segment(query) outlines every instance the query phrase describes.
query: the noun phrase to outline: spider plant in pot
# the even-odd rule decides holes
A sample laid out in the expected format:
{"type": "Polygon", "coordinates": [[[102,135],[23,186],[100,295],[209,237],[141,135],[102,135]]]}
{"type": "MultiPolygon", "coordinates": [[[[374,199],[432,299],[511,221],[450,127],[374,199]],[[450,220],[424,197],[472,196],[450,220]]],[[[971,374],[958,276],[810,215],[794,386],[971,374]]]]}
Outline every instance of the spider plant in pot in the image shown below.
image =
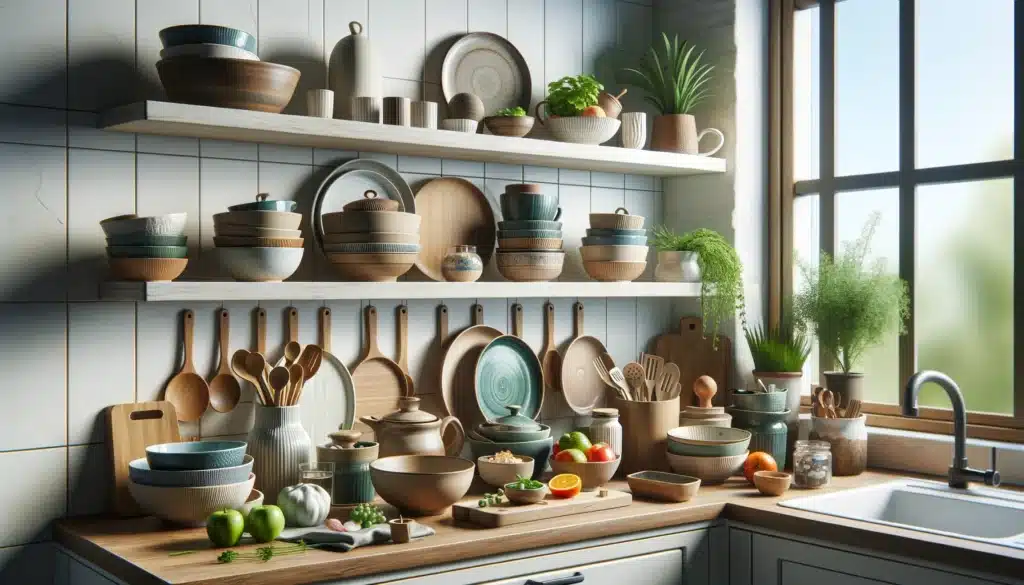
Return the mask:
{"type": "Polygon", "coordinates": [[[735,316],[737,309],[743,307],[742,282],[742,264],[734,248],[718,232],[703,228],[677,235],[665,226],[658,226],[653,229],[651,240],[658,252],[658,263],[655,273],[655,280],[673,282],[701,282],[701,303],[704,331],[715,331],[713,338],[717,347],[717,331],[722,322],[735,316]]]}
{"type": "Polygon", "coordinates": [[[663,51],[660,55],[654,46],[650,47],[638,68],[623,68],[623,77],[642,89],[647,93],[644,99],[652,104],[660,114],[654,118],[650,149],[706,156],[714,154],[724,145],[724,136],[721,131],[710,127],[697,133],[695,118],[691,113],[695,107],[711,95],[708,85],[714,66],[701,62],[705,52],[696,53],[693,46],[675,36],[672,41],[663,33],[663,51]],[[718,137],[718,143],[715,147],[699,153],[699,141],[709,133],[718,137]]]}
{"type": "Polygon", "coordinates": [[[798,423],[800,398],[805,386],[803,367],[810,353],[811,345],[805,332],[793,324],[791,306],[787,302],[787,309],[781,322],[777,325],[771,326],[761,323],[751,327],[743,325],[744,335],[754,363],[753,376],[769,389],[773,384],[776,389],[786,391],[786,409],[790,411],[786,422],[798,423]]]}
{"type": "Polygon", "coordinates": [[[816,338],[825,358],[838,366],[839,370],[824,372],[827,388],[836,395],[837,406],[845,408],[852,399],[863,400],[863,374],[854,370],[866,350],[882,341],[886,335],[894,331],[905,333],[905,321],[909,313],[908,291],[906,282],[887,272],[884,257],[868,262],[871,241],[880,220],[880,214],[876,213],[870,217],[858,239],[845,243],[839,255],[834,257],[822,252],[818,268],[800,262],[800,268],[806,282],[794,299],[794,313],[797,323],[807,324],[816,338]]]}

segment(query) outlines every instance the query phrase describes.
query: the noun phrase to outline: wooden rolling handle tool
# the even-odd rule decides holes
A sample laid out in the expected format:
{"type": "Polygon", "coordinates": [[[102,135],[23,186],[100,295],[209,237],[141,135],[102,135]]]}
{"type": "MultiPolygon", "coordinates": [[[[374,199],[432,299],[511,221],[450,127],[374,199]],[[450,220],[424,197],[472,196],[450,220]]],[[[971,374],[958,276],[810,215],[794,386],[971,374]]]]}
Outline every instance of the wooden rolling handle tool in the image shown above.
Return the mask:
{"type": "Polygon", "coordinates": [[[406,396],[415,396],[414,381],[410,374],[408,363],[408,307],[405,305],[400,305],[397,309],[397,315],[398,325],[397,329],[398,339],[398,357],[397,362],[404,373],[406,378],[406,396]]]}
{"type": "Polygon", "coordinates": [[[518,303],[514,303],[511,308],[513,321],[512,326],[512,335],[521,339],[523,334],[522,330],[523,328],[523,309],[522,305],[518,303]]]}
{"type": "Polygon", "coordinates": [[[704,408],[708,408],[712,407],[712,400],[717,392],[717,384],[713,378],[706,375],[702,375],[695,380],[693,390],[699,401],[699,407],[704,408]]]}

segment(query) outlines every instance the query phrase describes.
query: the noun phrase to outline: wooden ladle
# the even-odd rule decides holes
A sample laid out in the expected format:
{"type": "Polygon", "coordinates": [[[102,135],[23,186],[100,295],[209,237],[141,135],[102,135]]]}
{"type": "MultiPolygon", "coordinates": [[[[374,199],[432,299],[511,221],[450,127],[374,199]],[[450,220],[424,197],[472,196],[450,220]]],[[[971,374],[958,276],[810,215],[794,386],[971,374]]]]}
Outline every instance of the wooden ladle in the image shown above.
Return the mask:
{"type": "Polygon", "coordinates": [[[190,310],[184,310],[183,315],[183,334],[184,356],[182,368],[179,373],[172,378],[165,388],[165,399],[174,406],[179,421],[188,422],[199,420],[210,402],[209,387],[205,379],[196,373],[193,362],[192,351],[194,324],[194,313],[190,310]]]}
{"type": "Polygon", "coordinates": [[[236,378],[232,375],[228,357],[229,335],[229,311],[225,309],[220,311],[219,320],[219,343],[220,363],[216,374],[209,384],[209,393],[211,405],[216,412],[226,413],[232,411],[238,403],[241,395],[241,388],[236,378]]]}

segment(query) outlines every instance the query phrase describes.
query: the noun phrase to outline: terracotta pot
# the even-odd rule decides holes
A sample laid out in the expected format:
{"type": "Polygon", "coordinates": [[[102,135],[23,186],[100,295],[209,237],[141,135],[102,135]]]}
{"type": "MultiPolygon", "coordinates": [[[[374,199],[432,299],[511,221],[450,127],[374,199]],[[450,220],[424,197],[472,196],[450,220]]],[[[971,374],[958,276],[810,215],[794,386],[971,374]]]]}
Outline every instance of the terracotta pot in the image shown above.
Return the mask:
{"type": "Polygon", "coordinates": [[[826,388],[832,392],[835,398],[837,408],[845,408],[849,406],[850,401],[855,399],[863,401],[863,382],[864,374],[860,373],[825,372],[826,388]]]}
{"type": "Polygon", "coordinates": [[[656,150],[682,153],[701,156],[711,156],[720,150],[724,144],[724,136],[722,132],[713,128],[704,129],[698,133],[694,116],[689,114],[669,114],[655,117],[651,141],[651,149],[656,150]],[[715,147],[707,151],[699,152],[699,141],[709,133],[717,136],[719,140],[715,147]]]}

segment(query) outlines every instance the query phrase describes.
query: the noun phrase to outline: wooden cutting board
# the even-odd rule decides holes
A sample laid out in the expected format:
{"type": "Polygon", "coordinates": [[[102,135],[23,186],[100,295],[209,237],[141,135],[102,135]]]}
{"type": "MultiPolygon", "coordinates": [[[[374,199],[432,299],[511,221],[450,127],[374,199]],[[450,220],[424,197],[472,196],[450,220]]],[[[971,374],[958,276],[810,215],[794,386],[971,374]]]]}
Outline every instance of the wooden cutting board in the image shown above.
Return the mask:
{"type": "Polygon", "coordinates": [[[108,449],[110,457],[113,480],[111,485],[112,502],[115,513],[125,516],[142,514],[128,490],[130,461],[147,456],[145,450],[147,446],[180,441],[179,429],[174,408],[169,402],[163,401],[146,402],[115,405],[108,408],[107,412],[108,428],[108,449]]]}
{"type": "Polygon", "coordinates": [[[610,489],[605,497],[599,497],[599,489],[581,493],[573,498],[567,499],[555,498],[549,494],[544,501],[536,504],[516,505],[506,502],[502,504],[480,508],[476,500],[459,502],[452,507],[453,518],[458,521],[463,521],[487,528],[494,528],[531,521],[544,520],[565,516],[628,506],[633,501],[630,493],[610,489]]]}
{"type": "Polygon", "coordinates": [[[731,339],[726,336],[720,336],[715,350],[711,334],[704,338],[701,317],[682,317],[679,332],[663,334],[655,339],[652,353],[678,365],[680,372],[680,383],[682,390],[680,397],[680,406],[697,405],[693,391],[693,383],[700,375],[710,375],[718,384],[718,391],[713,400],[714,405],[725,405],[732,363],[732,350],[731,339]]]}

